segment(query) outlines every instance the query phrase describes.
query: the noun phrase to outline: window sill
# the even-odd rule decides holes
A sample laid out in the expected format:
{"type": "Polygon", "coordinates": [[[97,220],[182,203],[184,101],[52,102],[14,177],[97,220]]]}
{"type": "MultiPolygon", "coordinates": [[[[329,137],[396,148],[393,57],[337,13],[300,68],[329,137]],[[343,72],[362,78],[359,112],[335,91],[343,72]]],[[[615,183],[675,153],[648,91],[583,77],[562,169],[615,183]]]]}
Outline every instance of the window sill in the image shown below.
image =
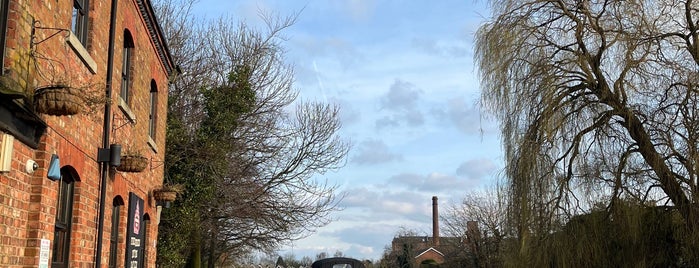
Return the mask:
{"type": "Polygon", "coordinates": [[[118,97],[118,106],[122,111],[130,122],[130,123],[134,124],[136,123],[136,119],[135,115],[131,110],[124,100],[120,97],[118,97]]]}
{"type": "Polygon", "coordinates": [[[97,64],[94,60],[89,54],[87,50],[73,33],[74,32],[68,31],[69,33],[66,41],[71,47],[77,55],[89,70],[92,74],[96,74],[97,68],[97,64]]]}
{"type": "Polygon", "coordinates": [[[148,137],[148,139],[147,143],[149,147],[154,151],[152,152],[158,153],[157,145],[153,139],[151,138],[153,137],[148,137]]]}

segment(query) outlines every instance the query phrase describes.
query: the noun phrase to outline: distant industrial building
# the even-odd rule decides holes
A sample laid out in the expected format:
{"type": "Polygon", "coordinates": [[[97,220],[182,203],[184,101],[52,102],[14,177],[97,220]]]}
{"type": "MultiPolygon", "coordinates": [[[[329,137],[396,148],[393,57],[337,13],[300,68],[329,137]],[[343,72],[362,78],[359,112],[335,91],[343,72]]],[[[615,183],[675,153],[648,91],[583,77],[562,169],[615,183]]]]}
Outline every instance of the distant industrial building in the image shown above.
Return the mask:
{"type": "Polygon", "coordinates": [[[434,196],[432,199],[432,236],[400,236],[396,237],[392,240],[391,255],[400,262],[410,263],[411,267],[439,267],[445,263],[449,263],[454,267],[479,267],[474,262],[475,258],[473,258],[477,241],[480,237],[480,232],[476,221],[467,222],[468,229],[467,233],[462,237],[440,237],[439,222],[438,197],[434,196]]]}

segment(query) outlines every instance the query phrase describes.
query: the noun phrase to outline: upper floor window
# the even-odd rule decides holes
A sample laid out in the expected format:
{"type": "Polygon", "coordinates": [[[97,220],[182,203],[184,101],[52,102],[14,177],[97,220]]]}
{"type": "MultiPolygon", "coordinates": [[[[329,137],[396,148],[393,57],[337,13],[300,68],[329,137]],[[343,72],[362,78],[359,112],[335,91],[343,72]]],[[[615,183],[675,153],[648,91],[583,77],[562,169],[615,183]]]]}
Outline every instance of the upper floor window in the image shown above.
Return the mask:
{"type": "Polygon", "coordinates": [[[123,50],[122,62],[121,87],[120,96],[126,104],[130,104],[130,96],[131,72],[131,68],[132,56],[134,48],[134,44],[133,39],[129,31],[125,29],[124,33],[123,50]]]}
{"type": "Polygon", "coordinates": [[[71,30],[81,43],[84,45],[87,43],[88,17],[88,8],[89,0],[73,0],[73,4],[71,24],[71,30]]]}
{"type": "Polygon", "coordinates": [[[69,267],[69,251],[71,231],[74,190],[74,186],[75,178],[72,177],[71,173],[66,170],[66,168],[61,168],[61,179],[59,182],[58,200],[56,210],[56,216],[54,232],[53,247],[53,257],[51,267],[55,267],[60,268],[69,267]]]}
{"type": "Polygon", "coordinates": [[[4,66],[3,62],[4,62],[5,47],[6,43],[5,39],[6,39],[7,24],[8,16],[9,0],[0,0],[0,66],[4,66]]]}
{"type": "Polygon", "coordinates": [[[157,108],[157,102],[158,104],[157,95],[157,86],[155,80],[151,80],[150,100],[149,119],[149,136],[154,140],[155,140],[156,130],[157,108]]]}

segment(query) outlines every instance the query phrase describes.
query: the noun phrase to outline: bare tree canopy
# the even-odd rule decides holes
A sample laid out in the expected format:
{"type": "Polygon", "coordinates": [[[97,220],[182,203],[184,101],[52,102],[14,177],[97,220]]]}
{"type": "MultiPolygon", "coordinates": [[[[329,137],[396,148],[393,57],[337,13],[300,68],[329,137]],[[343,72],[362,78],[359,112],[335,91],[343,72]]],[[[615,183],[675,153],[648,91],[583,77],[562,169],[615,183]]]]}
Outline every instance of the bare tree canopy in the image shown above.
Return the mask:
{"type": "Polygon", "coordinates": [[[511,204],[509,208],[516,234],[525,242],[528,233],[544,233],[574,215],[590,212],[598,200],[611,209],[620,199],[633,200],[639,204],[666,204],[674,206],[681,216],[689,233],[694,235],[699,227],[697,206],[699,161],[699,87],[699,5],[691,0],[678,1],[528,0],[493,0],[491,4],[494,17],[477,31],[476,58],[480,71],[483,104],[501,121],[511,204]]]}
{"type": "Polygon", "coordinates": [[[460,203],[447,206],[445,213],[441,217],[447,237],[460,237],[459,245],[453,245],[461,249],[456,256],[450,256],[449,261],[469,267],[502,267],[501,258],[502,242],[506,235],[504,228],[507,220],[506,213],[507,197],[499,185],[493,185],[483,190],[471,191],[465,195],[460,203]]]}
{"type": "Polygon", "coordinates": [[[211,267],[252,250],[272,250],[287,242],[304,236],[328,222],[329,213],[336,209],[337,201],[336,185],[318,180],[313,176],[340,168],[348,151],[348,144],[339,137],[339,107],[332,104],[296,101],[297,92],[293,87],[293,67],[285,63],[281,32],[293,24],[296,17],[281,18],[265,15],[267,29],[260,30],[225,17],[209,21],[198,19],[190,13],[193,1],[164,0],[156,4],[172,53],[184,72],[170,86],[166,171],[171,182],[185,185],[185,192],[172,209],[164,211],[161,225],[158,263],[166,267],[205,262],[211,267]]]}

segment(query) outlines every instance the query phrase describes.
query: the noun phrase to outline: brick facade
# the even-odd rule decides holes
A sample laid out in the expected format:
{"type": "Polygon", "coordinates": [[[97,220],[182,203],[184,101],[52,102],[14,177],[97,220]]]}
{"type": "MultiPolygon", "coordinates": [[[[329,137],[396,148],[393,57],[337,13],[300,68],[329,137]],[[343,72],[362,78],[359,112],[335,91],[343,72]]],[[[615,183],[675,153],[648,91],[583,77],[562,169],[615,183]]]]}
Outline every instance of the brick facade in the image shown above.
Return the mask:
{"type": "Polygon", "coordinates": [[[144,267],[155,267],[158,208],[150,196],[163,182],[167,101],[167,88],[174,66],[148,0],[117,0],[117,6],[110,95],[106,98],[110,18],[112,1],[90,1],[87,11],[88,25],[86,43],[81,45],[70,32],[74,0],[0,0],[7,4],[7,22],[5,31],[6,37],[3,70],[0,80],[0,136],[13,136],[10,171],[0,171],[0,267],[39,267],[42,240],[50,242],[48,267],[52,267],[55,226],[59,201],[59,182],[46,178],[52,154],[59,155],[61,168],[75,179],[71,219],[69,257],[66,267],[94,267],[96,262],[102,173],[102,163],[98,162],[98,150],[103,147],[103,136],[109,134],[109,144],[123,145],[121,156],[134,149],[145,156],[149,163],[144,171],[133,173],[121,172],[110,166],[107,173],[102,234],[101,267],[107,267],[110,254],[111,219],[113,200],[121,200],[116,267],[126,267],[127,230],[129,193],[133,193],[145,201],[140,216],[151,220],[143,246],[146,255],[144,267]],[[82,97],[89,96],[77,115],[57,116],[37,113],[33,101],[35,90],[48,85],[65,85],[80,90],[82,97]],[[134,44],[131,60],[130,103],[125,104],[120,97],[123,43],[125,30],[131,34],[134,44]],[[152,138],[149,132],[150,99],[153,86],[157,91],[155,133],[152,138]],[[29,159],[37,163],[38,168],[33,172],[26,171],[29,159]],[[105,118],[109,119],[108,133],[104,133],[105,118]],[[105,117],[105,106],[111,104],[110,113],[105,117]],[[38,141],[33,145],[32,136],[38,141]]]}

